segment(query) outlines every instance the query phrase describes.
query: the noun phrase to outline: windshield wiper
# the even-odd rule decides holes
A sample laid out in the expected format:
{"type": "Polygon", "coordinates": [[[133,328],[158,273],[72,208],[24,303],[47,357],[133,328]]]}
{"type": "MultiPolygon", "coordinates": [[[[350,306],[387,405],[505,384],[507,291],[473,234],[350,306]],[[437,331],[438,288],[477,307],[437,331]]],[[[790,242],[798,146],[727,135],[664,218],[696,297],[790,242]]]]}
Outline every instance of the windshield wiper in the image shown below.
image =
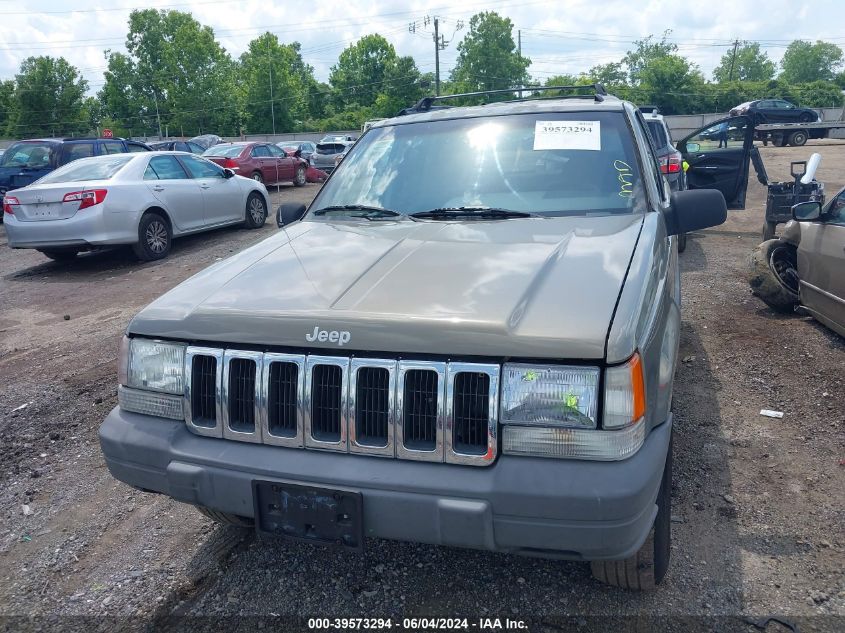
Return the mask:
{"type": "Polygon", "coordinates": [[[317,210],[313,212],[313,216],[320,216],[335,212],[344,212],[353,217],[361,217],[367,219],[372,219],[380,217],[394,217],[404,215],[396,211],[368,205],[348,204],[346,205],[331,205],[317,210]],[[350,212],[359,212],[357,213],[348,213],[350,212]]]}
{"type": "Polygon", "coordinates": [[[414,218],[431,219],[472,218],[481,219],[500,219],[519,218],[538,217],[536,214],[506,209],[477,206],[465,206],[461,207],[445,207],[414,213],[409,216],[414,218]]]}

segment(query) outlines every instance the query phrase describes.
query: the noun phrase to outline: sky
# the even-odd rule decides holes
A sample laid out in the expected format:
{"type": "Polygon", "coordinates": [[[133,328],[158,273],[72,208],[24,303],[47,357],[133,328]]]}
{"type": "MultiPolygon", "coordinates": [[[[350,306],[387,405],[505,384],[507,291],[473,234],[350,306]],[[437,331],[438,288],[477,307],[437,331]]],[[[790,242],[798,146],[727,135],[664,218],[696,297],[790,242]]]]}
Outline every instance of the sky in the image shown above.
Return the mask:
{"type": "Polygon", "coordinates": [[[421,72],[434,72],[433,17],[439,17],[440,31],[449,43],[441,53],[441,77],[447,78],[457,59],[457,44],[466,32],[470,16],[488,9],[510,18],[522,36],[522,53],[533,61],[528,70],[537,81],[562,73],[577,74],[596,64],[619,60],[634,40],[671,29],[669,39],[679,45],[679,53],[698,65],[708,78],[735,39],[758,41],[774,61],[779,61],[788,43],[795,39],[824,39],[845,47],[845,3],[840,0],[742,2],[722,1],[560,0],[556,2],[532,0],[472,0],[450,5],[443,0],[320,0],[313,2],[275,0],[146,0],[143,5],[137,0],[68,0],[0,0],[0,80],[13,78],[24,58],[37,55],[64,56],[89,81],[89,92],[95,93],[104,85],[105,49],[123,52],[129,12],[135,8],[164,8],[190,12],[199,22],[213,28],[218,40],[234,58],[242,54],[250,40],[269,29],[284,42],[300,41],[304,61],[314,67],[317,79],[325,82],[341,51],[365,34],[379,33],[392,43],[400,55],[413,55],[421,72]]]}

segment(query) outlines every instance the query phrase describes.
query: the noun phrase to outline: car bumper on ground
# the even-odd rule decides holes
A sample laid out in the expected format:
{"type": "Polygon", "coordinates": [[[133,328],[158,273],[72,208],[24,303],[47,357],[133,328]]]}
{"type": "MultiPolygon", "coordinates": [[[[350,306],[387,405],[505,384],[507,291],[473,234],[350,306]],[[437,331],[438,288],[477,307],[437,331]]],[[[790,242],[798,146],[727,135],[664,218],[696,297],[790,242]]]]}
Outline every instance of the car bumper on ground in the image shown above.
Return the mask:
{"type": "Polygon", "coordinates": [[[8,243],[11,248],[63,248],[78,247],[83,249],[89,247],[131,243],[137,241],[137,219],[126,214],[84,210],[67,219],[43,221],[20,221],[13,215],[5,214],[5,221],[8,243]]]}
{"type": "Polygon", "coordinates": [[[483,468],[268,446],[196,436],[182,423],[113,409],[100,428],[100,443],[108,467],[114,477],[135,487],[168,495],[177,500],[247,517],[254,517],[252,482],[258,480],[358,491],[363,497],[363,523],[365,536],[579,560],[620,559],[633,555],[645,540],[656,515],[656,501],[671,432],[672,419],[654,429],[634,457],[616,463],[501,456],[493,466],[483,468]]]}

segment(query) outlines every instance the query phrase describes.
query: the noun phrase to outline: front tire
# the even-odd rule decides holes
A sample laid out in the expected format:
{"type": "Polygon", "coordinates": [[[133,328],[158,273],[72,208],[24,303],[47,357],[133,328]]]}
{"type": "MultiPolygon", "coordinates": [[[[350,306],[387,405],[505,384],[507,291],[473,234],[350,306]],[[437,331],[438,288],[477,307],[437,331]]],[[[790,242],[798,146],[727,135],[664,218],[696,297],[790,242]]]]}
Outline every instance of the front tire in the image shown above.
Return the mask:
{"type": "Polygon", "coordinates": [[[671,548],[671,495],[673,442],[670,437],[669,446],[660,487],[657,498],[658,512],[651,530],[643,545],[635,554],[627,559],[614,561],[591,561],[591,570],[594,577],[603,583],[634,591],[645,591],[652,590],[663,581],[668,570],[671,548]]]}
{"type": "Polygon", "coordinates": [[[808,139],[807,131],[800,130],[792,133],[789,138],[789,144],[796,147],[805,145],[808,139]]]}
{"type": "Polygon", "coordinates": [[[263,197],[258,192],[253,192],[247,197],[245,220],[245,226],[250,229],[258,229],[262,227],[266,221],[267,217],[267,208],[263,197]]]}
{"type": "Polygon", "coordinates": [[[169,224],[166,219],[157,213],[152,212],[144,215],[139,224],[138,234],[139,239],[133,246],[134,254],[142,261],[152,261],[165,258],[170,252],[172,241],[172,232],[169,224]]]}
{"type": "Polygon", "coordinates": [[[66,262],[75,259],[80,250],[74,249],[62,249],[58,250],[44,249],[38,249],[41,253],[52,260],[59,262],[66,262]]]}
{"type": "Polygon", "coordinates": [[[752,251],[749,261],[750,274],[749,283],[753,293],[761,299],[776,312],[791,313],[799,302],[799,280],[797,266],[797,251],[795,247],[779,239],[773,239],[764,242],[752,251]]]}
{"type": "Polygon", "coordinates": [[[808,123],[813,122],[814,118],[810,113],[802,113],[799,117],[799,122],[804,123],[808,123]]]}
{"type": "Polygon", "coordinates": [[[306,167],[301,165],[297,167],[297,168],[293,182],[294,186],[301,187],[305,185],[307,181],[306,172],[306,167]]]}

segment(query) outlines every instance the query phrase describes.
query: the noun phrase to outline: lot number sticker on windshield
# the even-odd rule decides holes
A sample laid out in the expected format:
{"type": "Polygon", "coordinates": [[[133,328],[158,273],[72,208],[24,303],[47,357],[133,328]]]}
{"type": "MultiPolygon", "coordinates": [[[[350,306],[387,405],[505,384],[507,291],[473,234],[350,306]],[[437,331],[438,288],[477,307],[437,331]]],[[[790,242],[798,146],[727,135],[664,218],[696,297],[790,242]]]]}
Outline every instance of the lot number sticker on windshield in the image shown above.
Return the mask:
{"type": "Polygon", "coordinates": [[[600,126],[600,121],[536,121],[533,150],[591,150],[600,151],[601,147],[600,126]]]}

